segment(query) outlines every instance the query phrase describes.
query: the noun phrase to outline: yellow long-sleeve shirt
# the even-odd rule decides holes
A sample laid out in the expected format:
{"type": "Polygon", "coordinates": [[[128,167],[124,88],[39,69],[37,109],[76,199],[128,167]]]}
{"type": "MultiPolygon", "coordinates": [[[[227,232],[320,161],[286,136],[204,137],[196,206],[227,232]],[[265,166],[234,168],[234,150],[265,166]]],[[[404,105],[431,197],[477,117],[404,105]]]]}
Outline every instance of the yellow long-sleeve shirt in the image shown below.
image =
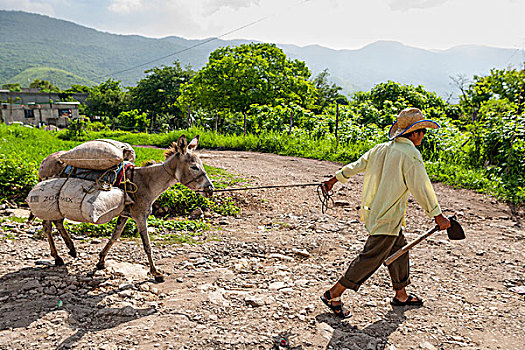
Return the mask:
{"type": "Polygon", "coordinates": [[[356,161],[345,166],[336,173],[336,177],[341,183],[346,183],[350,177],[358,173],[365,172],[362,196],[362,218],[368,231],[372,235],[398,235],[404,220],[408,197],[411,193],[430,218],[440,214],[441,210],[431,183],[426,172],[421,154],[410,140],[400,137],[389,142],[378,144],[363,155],[356,161]]]}

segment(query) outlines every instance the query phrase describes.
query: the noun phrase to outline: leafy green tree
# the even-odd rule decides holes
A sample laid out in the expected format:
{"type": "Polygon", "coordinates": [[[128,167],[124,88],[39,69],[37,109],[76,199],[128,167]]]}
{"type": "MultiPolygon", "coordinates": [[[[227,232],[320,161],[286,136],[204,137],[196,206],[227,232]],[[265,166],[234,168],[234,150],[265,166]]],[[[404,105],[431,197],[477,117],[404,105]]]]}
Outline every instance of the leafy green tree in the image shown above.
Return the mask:
{"type": "Polygon", "coordinates": [[[72,94],[77,93],[89,93],[90,91],[90,87],[88,86],[77,84],[72,84],[70,88],[62,91],[62,93],[72,94]]]}
{"type": "Polygon", "coordinates": [[[2,85],[2,89],[11,90],[9,91],[16,92],[20,92],[21,90],[21,85],[18,83],[7,83],[2,85]]]}
{"type": "Polygon", "coordinates": [[[91,88],[89,92],[89,96],[86,102],[88,106],[85,112],[91,116],[106,116],[115,119],[123,111],[127,109],[128,101],[128,93],[121,87],[120,82],[109,78],[108,80],[98,85],[91,88]]]}
{"type": "Polygon", "coordinates": [[[316,89],[315,107],[311,109],[317,113],[322,113],[323,110],[331,104],[337,102],[342,101],[347,102],[345,97],[339,93],[342,89],[342,87],[338,86],[334,83],[330,84],[329,79],[329,75],[328,69],[325,69],[314,78],[313,82],[316,89]]]}
{"type": "Polygon", "coordinates": [[[133,130],[137,131],[146,132],[150,122],[146,113],[138,111],[137,108],[129,111],[124,111],[120,113],[117,119],[119,126],[120,127],[126,130],[133,130]]]}
{"type": "Polygon", "coordinates": [[[39,88],[41,92],[60,92],[60,89],[52,84],[51,82],[44,80],[35,79],[34,81],[30,83],[29,87],[32,88],[39,88]]]}
{"type": "Polygon", "coordinates": [[[473,122],[478,119],[478,113],[481,107],[482,103],[494,99],[499,100],[503,99],[515,105],[517,114],[521,114],[525,108],[525,70],[511,69],[502,69],[504,70],[493,69],[489,75],[485,76],[474,76],[473,81],[467,89],[461,86],[456,83],[462,92],[460,99],[460,104],[465,114],[472,116],[471,121],[473,122]]]}
{"type": "Polygon", "coordinates": [[[368,92],[359,92],[354,94],[352,104],[359,107],[362,111],[360,119],[360,123],[374,123],[382,127],[388,126],[394,122],[398,113],[403,109],[409,107],[415,107],[421,109],[429,119],[438,119],[445,116],[453,119],[457,117],[455,109],[450,109],[448,104],[435,93],[426,91],[423,86],[404,85],[393,81],[389,81],[377,85],[368,92]]]}
{"type": "Polygon", "coordinates": [[[169,123],[175,126],[182,126],[185,113],[183,106],[179,106],[177,100],[181,93],[181,85],[188,83],[195,72],[188,67],[184,70],[177,60],[170,66],[156,67],[144,72],[148,75],[139,81],[136,87],[130,88],[132,107],[149,114],[154,128],[157,127],[156,122],[159,115],[168,115],[172,117],[169,123]]]}
{"type": "Polygon", "coordinates": [[[480,164],[503,176],[522,179],[525,172],[525,70],[513,69],[493,69],[488,76],[474,76],[473,82],[469,85],[468,89],[462,89],[462,94],[460,98],[460,105],[464,114],[465,127],[471,134],[470,140],[473,145],[471,159],[476,164],[480,164]]]}
{"type": "Polygon", "coordinates": [[[67,129],[66,135],[67,139],[72,140],[81,140],[83,136],[87,135],[86,125],[87,126],[89,122],[89,119],[80,117],[80,118],[75,119],[71,120],[71,121],[67,129]]]}
{"type": "Polygon", "coordinates": [[[180,102],[212,111],[228,110],[234,112],[243,113],[245,117],[248,110],[252,104],[267,105],[273,106],[279,103],[293,103],[302,107],[309,105],[313,98],[314,89],[313,84],[309,81],[310,73],[304,62],[288,59],[282,50],[278,48],[273,44],[252,44],[219,48],[210,54],[209,62],[193,78],[190,84],[183,85],[180,102]]]}
{"type": "Polygon", "coordinates": [[[279,132],[290,131],[290,116],[293,116],[293,127],[308,130],[316,129],[316,119],[312,112],[304,109],[296,105],[279,105],[273,106],[253,104],[248,113],[249,116],[247,126],[247,131],[253,133],[257,134],[264,131],[270,131],[279,132]]]}

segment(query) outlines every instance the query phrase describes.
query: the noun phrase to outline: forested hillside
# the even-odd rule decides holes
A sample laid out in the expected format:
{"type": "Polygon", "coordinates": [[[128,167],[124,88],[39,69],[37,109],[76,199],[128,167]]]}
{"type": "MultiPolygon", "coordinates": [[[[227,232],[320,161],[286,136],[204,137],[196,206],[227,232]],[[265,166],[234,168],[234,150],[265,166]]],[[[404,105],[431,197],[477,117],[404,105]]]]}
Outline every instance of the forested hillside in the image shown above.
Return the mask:
{"type": "MultiPolygon", "coordinates": [[[[95,82],[100,82],[106,79],[108,74],[130,67],[135,66],[186,48],[191,42],[184,40],[176,40],[172,38],[160,39],[153,39],[137,36],[127,36],[104,33],[65,21],[55,19],[45,16],[20,12],[0,11],[0,59],[3,63],[0,67],[0,83],[11,82],[12,78],[29,68],[40,67],[59,68],[95,82]]],[[[195,66],[204,65],[209,49],[196,49],[176,56],[184,64],[191,64],[195,66]]],[[[133,85],[143,74],[145,67],[113,76],[128,85],[133,85]]],[[[156,62],[154,64],[168,64],[172,62],[174,57],[156,62]]]]}
{"type": "Polygon", "coordinates": [[[76,84],[90,86],[95,85],[94,81],[85,78],[69,72],[60,69],[44,67],[32,67],[34,68],[29,68],[9,79],[10,83],[19,84],[22,86],[28,86],[28,83],[32,82],[38,79],[53,82],[54,85],[61,89],[66,89],[76,84]]]}
{"type": "MultiPolygon", "coordinates": [[[[29,68],[42,67],[60,69],[96,83],[100,83],[110,77],[122,81],[124,86],[134,86],[144,75],[144,71],[155,66],[168,65],[177,59],[183,66],[190,65],[197,71],[208,61],[209,54],[220,47],[237,45],[250,42],[246,40],[188,40],[174,36],[158,39],[105,33],[69,22],[40,15],[13,11],[0,11],[0,84],[11,82],[25,83],[16,76],[29,68]]],[[[421,85],[445,98],[458,91],[449,78],[461,74],[468,77],[475,75],[488,74],[492,68],[520,67],[522,58],[515,50],[474,46],[458,47],[444,51],[431,51],[406,46],[393,42],[377,42],[357,50],[334,50],[318,46],[301,47],[277,44],[289,57],[305,61],[315,76],[327,68],[330,73],[332,81],[340,85],[345,93],[368,90],[377,84],[390,80],[405,84],[421,85]]],[[[70,81],[57,76],[57,80],[52,83],[65,89],[70,81]]],[[[30,75],[32,79],[49,80],[49,76],[30,75]]],[[[77,81],[82,84],[87,82],[77,81]]]]}

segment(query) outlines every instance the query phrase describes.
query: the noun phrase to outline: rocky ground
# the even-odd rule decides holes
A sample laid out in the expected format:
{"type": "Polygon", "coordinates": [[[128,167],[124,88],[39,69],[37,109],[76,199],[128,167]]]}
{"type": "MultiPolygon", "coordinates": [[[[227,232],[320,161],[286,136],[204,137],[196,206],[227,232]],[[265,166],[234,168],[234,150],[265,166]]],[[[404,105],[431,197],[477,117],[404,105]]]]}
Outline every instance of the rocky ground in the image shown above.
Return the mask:
{"type": "MultiPolygon", "coordinates": [[[[523,349],[525,342],[525,298],[521,293],[525,287],[525,236],[523,211],[511,208],[486,196],[435,184],[437,194],[446,213],[458,212],[468,238],[463,241],[449,241],[445,233],[437,233],[411,251],[412,284],[408,289],[425,299],[425,306],[417,308],[394,307],[390,305],[392,294],[387,271],[383,266],[358,292],[347,292],[342,298],[352,311],[353,318],[340,320],[332,316],[318,298],[345,270],[349,262],[361,249],[367,236],[359,217],[359,200],[362,177],[356,175],[347,186],[335,185],[336,206],[323,215],[314,187],[255,190],[233,193],[244,210],[238,217],[212,218],[213,229],[196,245],[156,245],[154,251],[158,267],[168,275],[164,283],[154,283],[147,274],[146,259],[139,240],[122,240],[110,250],[106,270],[94,271],[97,255],[105,243],[104,239],[74,240],[80,257],[70,258],[62,241],[57,238],[59,251],[66,262],[65,267],[53,267],[46,241],[35,235],[42,227],[4,220],[0,234],[0,349],[272,349],[282,337],[288,341],[288,348],[296,349],[523,349]]],[[[254,186],[318,182],[332,175],[339,166],[335,163],[263,154],[203,150],[201,154],[204,162],[245,178],[254,186]]],[[[409,202],[406,236],[411,241],[434,225],[414,202],[409,202]]],[[[4,215],[25,215],[23,211],[4,208],[4,215]]]]}

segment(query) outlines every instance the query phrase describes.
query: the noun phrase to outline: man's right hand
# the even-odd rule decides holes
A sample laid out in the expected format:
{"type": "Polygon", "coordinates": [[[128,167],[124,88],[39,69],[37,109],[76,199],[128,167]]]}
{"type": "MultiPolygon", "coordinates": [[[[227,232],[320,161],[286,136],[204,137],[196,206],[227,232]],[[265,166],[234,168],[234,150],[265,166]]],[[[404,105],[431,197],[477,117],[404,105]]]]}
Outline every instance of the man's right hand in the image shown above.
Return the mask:
{"type": "Polygon", "coordinates": [[[323,192],[323,193],[327,193],[331,191],[335,183],[338,181],[336,177],[332,177],[332,178],[326,181],[323,181],[321,184],[321,188],[323,192]]]}
{"type": "Polygon", "coordinates": [[[444,230],[449,228],[451,225],[449,219],[444,216],[442,215],[444,214],[440,214],[434,217],[435,219],[436,224],[439,226],[440,230],[444,230]]]}

